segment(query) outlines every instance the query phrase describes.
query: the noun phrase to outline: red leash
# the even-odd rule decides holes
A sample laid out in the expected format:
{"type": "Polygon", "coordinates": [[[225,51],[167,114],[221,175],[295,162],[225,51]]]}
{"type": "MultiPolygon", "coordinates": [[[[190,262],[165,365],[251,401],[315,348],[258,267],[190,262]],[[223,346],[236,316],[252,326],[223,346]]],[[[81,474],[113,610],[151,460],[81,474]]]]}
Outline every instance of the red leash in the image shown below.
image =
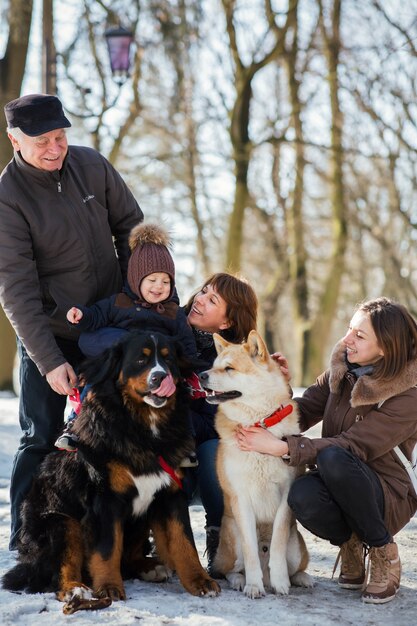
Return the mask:
{"type": "Polygon", "coordinates": [[[168,473],[181,489],[182,489],[182,484],[181,480],[178,476],[173,468],[164,460],[162,456],[159,456],[158,459],[160,465],[164,471],[168,473]]]}

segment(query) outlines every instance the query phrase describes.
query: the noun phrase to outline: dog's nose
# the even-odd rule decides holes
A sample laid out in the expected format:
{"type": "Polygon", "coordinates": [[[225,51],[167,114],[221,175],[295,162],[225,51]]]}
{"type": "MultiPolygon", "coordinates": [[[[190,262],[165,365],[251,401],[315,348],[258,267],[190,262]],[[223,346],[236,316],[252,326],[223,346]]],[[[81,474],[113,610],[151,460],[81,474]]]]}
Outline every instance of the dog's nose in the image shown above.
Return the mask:
{"type": "Polygon", "coordinates": [[[199,374],[199,379],[202,384],[208,380],[209,376],[208,371],[204,371],[199,374]]]}
{"type": "Polygon", "coordinates": [[[167,376],[167,372],[162,370],[159,370],[152,372],[149,379],[149,384],[153,387],[159,387],[163,379],[167,376]]]}

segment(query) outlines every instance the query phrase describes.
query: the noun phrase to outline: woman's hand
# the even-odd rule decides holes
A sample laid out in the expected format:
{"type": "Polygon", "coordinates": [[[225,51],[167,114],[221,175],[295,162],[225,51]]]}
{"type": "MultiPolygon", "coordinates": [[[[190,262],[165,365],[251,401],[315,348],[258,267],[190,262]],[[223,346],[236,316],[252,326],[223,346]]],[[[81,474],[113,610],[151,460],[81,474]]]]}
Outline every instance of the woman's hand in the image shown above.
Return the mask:
{"type": "Polygon", "coordinates": [[[282,353],[278,352],[275,353],[271,355],[271,356],[274,361],[278,364],[286,382],[289,384],[291,377],[289,370],[288,362],[286,358],[282,353]]]}
{"type": "Polygon", "coordinates": [[[273,434],[264,428],[255,426],[245,427],[239,425],[236,431],[236,438],[239,449],[243,451],[254,451],[265,454],[269,454],[275,456],[281,456],[288,453],[288,446],[286,442],[276,438],[273,434]]]}

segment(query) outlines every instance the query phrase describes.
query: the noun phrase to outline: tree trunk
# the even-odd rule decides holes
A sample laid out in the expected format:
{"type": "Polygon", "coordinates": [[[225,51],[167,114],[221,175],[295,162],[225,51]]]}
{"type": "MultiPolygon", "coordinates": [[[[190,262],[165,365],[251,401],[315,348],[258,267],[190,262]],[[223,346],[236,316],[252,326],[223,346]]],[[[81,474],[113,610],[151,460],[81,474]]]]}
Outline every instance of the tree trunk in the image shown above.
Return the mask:
{"type": "Polygon", "coordinates": [[[346,207],[343,174],[343,116],[340,106],[338,73],[340,46],[340,28],[341,0],[334,0],[333,7],[332,22],[330,26],[330,34],[326,28],[321,3],[319,1],[321,14],[320,24],[325,44],[325,49],[328,66],[328,76],[332,122],[331,129],[331,194],[332,216],[333,248],[329,264],[330,269],[325,283],[319,307],[313,323],[310,328],[306,330],[305,337],[301,385],[309,385],[325,367],[324,356],[327,350],[327,339],[335,317],[338,301],[341,283],[345,268],[345,254],[347,243],[347,211],[346,207]]]}
{"type": "Polygon", "coordinates": [[[250,112],[252,97],[252,82],[258,72],[280,56],[284,50],[285,38],[290,22],[291,17],[297,9],[297,0],[292,0],[289,4],[286,21],[283,27],[277,26],[276,15],[273,11],[270,2],[265,1],[265,8],[271,35],[275,38],[269,50],[261,59],[245,65],[239,50],[235,27],[235,0],[223,0],[223,7],[226,19],[226,27],[233,59],[235,75],[234,79],[236,96],[231,113],[230,136],[233,149],[233,156],[235,175],[235,189],[233,205],[230,217],[226,248],[226,268],[231,271],[238,271],[241,267],[241,261],[244,227],[245,212],[250,200],[250,193],[248,187],[248,172],[253,149],[249,134],[250,112]]]}
{"type": "MultiPolygon", "coordinates": [[[[8,17],[9,25],[9,34],[4,56],[0,61],[0,110],[2,111],[7,102],[19,97],[25,69],[32,17],[32,0],[13,0],[10,4],[8,17]]],[[[15,334],[2,309],[0,309],[0,343],[1,347],[0,370],[0,389],[12,389],[13,366],[16,349],[15,334]]],[[[0,132],[0,173],[13,156],[11,144],[5,132],[0,132]]]]}
{"type": "Polygon", "coordinates": [[[43,93],[52,94],[57,94],[56,52],[54,40],[53,27],[53,0],[43,0],[42,25],[43,38],[42,39],[42,89],[43,93]]]}
{"type": "Polygon", "coordinates": [[[305,159],[305,147],[302,117],[302,104],[300,96],[300,84],[297,77],[298,39],[298,13],[294,12],[291,16],[291,28],[294,33],[286,54],[288,83],[292,112],[292,120],[295,133],[295,179],[292,197],[288,212],[288,237],[292,253],[290,257],[290,271],[293,287],[293,298],[295,317],[295,328],[297,353],[303,354],[304,349],[305,331],[310,322],[309,307],[309,293],[307,277],[307,262],[308,256],[305,244],[305,234],[303,209],[305,159]]]}

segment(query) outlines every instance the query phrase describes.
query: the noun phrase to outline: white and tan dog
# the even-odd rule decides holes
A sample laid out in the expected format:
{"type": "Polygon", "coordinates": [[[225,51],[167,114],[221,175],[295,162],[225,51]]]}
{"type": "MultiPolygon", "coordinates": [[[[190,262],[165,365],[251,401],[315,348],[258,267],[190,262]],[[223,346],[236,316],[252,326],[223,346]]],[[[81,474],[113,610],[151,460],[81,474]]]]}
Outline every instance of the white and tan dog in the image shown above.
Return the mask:
{"type": "Polygon", "coordinates": [[[235,436],[237,424],[265,427],[279,438],[299,432],[297,407],[290,397],[290,391],[278,365],[271,358],[261,337],[256,331],[251,331],[245,344],[231,344],[218,335],[213,335],[218,355],[211,369],[200,374],[200,380],[209,393],[206,401],[220,405],[216,418],[216,428],[220,437],[217,465],[218,477],[224,493],[225,506],[220,533],[220,541],[213,568],[226,577],[234,589],[241,590],[251,599],[265,595],[265,587],[276,593],[287,594],[291,584],[307,587],[313,587],[312,578],[305,572],[308,562],[308,552],[287,502],[288,491],[293,481],[300,472],[286,464],[280,457],[239,450],[235,436]]]}

